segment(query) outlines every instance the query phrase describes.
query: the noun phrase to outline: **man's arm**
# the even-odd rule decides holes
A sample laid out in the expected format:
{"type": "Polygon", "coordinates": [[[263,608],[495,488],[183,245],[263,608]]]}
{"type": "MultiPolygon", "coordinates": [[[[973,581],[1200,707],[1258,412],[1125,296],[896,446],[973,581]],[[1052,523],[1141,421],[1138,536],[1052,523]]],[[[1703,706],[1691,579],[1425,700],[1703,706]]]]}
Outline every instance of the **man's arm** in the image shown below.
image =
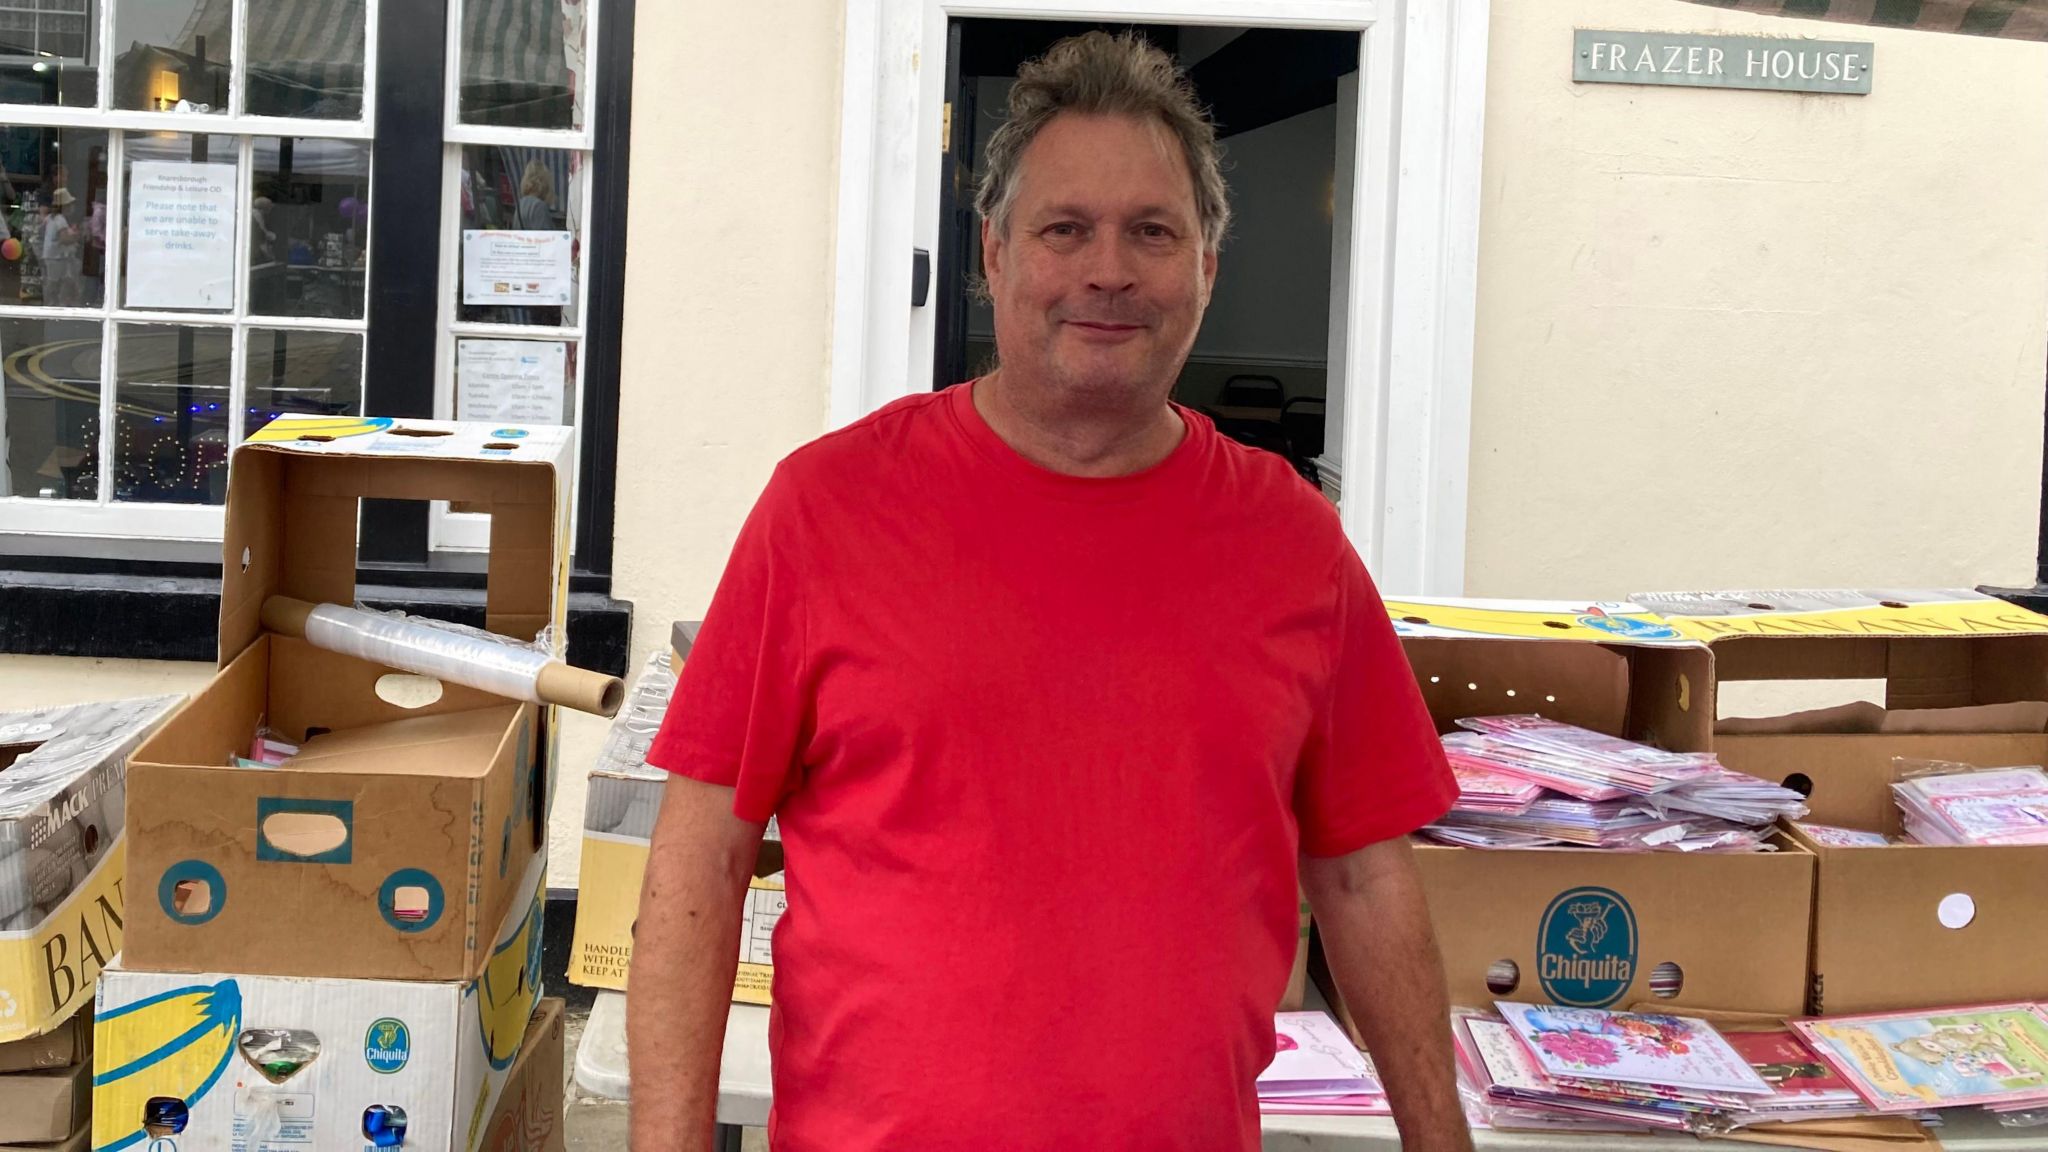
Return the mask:
{"type": "Polygon", "coordinates": [[[629,983],[627,1031],[631,1082],[631,1148],[636,1152],[709,1152],[713,1145],[720,1059],[738,953],[743,901],[765,826],[742,820],[732,812],[733,790],[677,775],[668,780],[651,842],[637,922],[629,983]]]}
{"type": "Polygon", "coordinates": [[[1441,962],[1412,849],[1405,837],[1396,837],[1337,858],[1302,858],[1302,883],[1318,924],[1328,964],[1386,1086],[1404,1148],[1414,1152],[1468,1152],[1473,1147],[1456,1088],[1446,987],[1441,962]]]}

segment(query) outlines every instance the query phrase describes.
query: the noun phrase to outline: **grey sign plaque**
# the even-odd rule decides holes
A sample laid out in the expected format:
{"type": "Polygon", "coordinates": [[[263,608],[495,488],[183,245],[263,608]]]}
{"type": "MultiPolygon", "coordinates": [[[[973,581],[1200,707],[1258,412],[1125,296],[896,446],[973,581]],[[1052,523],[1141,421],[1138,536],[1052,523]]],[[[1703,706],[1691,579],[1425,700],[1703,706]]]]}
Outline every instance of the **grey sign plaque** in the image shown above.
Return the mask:
{"type": "Polygon", "coordinates": [[[1577,82],[1704,87],[1863,95],[1871,91],[1873,52],[1872,43],[1762,37],[1579,29],[1575,32],[1573,78],[1577,82]]]}

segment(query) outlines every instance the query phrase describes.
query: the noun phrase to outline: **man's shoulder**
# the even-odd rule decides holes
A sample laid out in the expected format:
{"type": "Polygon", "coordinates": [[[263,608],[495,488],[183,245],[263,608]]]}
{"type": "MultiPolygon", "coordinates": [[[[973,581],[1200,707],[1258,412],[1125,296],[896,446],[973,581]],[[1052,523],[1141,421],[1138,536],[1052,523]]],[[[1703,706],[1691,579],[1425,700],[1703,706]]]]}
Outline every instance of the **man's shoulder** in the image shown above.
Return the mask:
{"type": "Polygon", "coordinates": [[[839,429],[827,433],[798,448],[782,461],[781,471],[793,481],[845,480],[849,473],[869,472],[901,462],[903,450],[921,439],[932,437],[937,422],[945,418],[945,393],[935,392],[905,396],[839,429]]]}
{"type": "Polygon", "coordinates": [[[1286,458],[1274,452],[1240,443],[1220,433],[1214,433],[1219,477],[1228,490],[1228,505],[1245,513],[1262,526],[1260,534],[1270,536],[1277,533],[1300,534],[1328,544],[1345,540],[1336,506],[1286,458]]]}

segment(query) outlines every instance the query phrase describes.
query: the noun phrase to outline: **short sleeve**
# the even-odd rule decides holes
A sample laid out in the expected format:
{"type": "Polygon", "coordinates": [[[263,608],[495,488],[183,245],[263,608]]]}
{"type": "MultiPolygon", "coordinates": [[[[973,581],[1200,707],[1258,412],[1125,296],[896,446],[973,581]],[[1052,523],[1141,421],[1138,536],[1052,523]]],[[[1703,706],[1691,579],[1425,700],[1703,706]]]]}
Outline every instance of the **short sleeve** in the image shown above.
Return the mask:
{"type": "Polygon", "coordinates": [[[1419,688],[1381,600],[1357,554],[1347,544],[1337,566],[1336,650],[1327,699],[1316,719],[1297,769],[1293,803],[1300,829],[1301,851],[1315,857],[1341,856],[1377,842],[1412,832],[1448,811],[1458,789],[1419,688]]]}
{"type": "Polygon", "coordinates": [[[743,819],[765,823],[793,786],[809,720],[804,680],[807,612],[795,557],[796,493],[785,468],[779,468],[744,524],[646,759],[653,766],[711,784],[734,787],[734,812],[743,819]]]}

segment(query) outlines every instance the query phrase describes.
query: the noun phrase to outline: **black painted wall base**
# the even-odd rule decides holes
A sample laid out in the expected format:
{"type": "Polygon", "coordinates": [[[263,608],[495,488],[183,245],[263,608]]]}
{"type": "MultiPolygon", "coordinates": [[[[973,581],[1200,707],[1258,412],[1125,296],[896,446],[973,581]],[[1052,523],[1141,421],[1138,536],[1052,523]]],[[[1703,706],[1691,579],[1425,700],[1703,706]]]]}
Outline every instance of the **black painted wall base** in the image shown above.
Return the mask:
{"type": "MultiPolygon", "coordinates": [[[[219,580],[211,577],[0,571],[0,654],[201,661],[216,660],[219,580]]],[[[630,652],[632,605],[600,593],[574,591],[569,596],[567,661],[574,666],[625,677],[630,652]]],[[[438,589],[363,584],[357,597],[372,607],[476,626],[483,624],[485,596],[482,588],[438,589]]]]}
{"type": "Polygon", "coordinates": [[[588,1009],[595,997],[597,990],[570,983],[567,976],[573,930],[578,904],[577,890],[551,888],[548,892],[543,921],[543,941],[542,962],[543,986],[547,994],[564,998],[572,1009],[588,1009]]]}
{"type": "Polygon", "coordinates": [[[2000,588],[1987,586],[1977,589],[1982,593],[2000,598],[2033,612],[2041,614],[2048,614],[2048,585],[2037,585],[2030,588],[2000,588]]]}

